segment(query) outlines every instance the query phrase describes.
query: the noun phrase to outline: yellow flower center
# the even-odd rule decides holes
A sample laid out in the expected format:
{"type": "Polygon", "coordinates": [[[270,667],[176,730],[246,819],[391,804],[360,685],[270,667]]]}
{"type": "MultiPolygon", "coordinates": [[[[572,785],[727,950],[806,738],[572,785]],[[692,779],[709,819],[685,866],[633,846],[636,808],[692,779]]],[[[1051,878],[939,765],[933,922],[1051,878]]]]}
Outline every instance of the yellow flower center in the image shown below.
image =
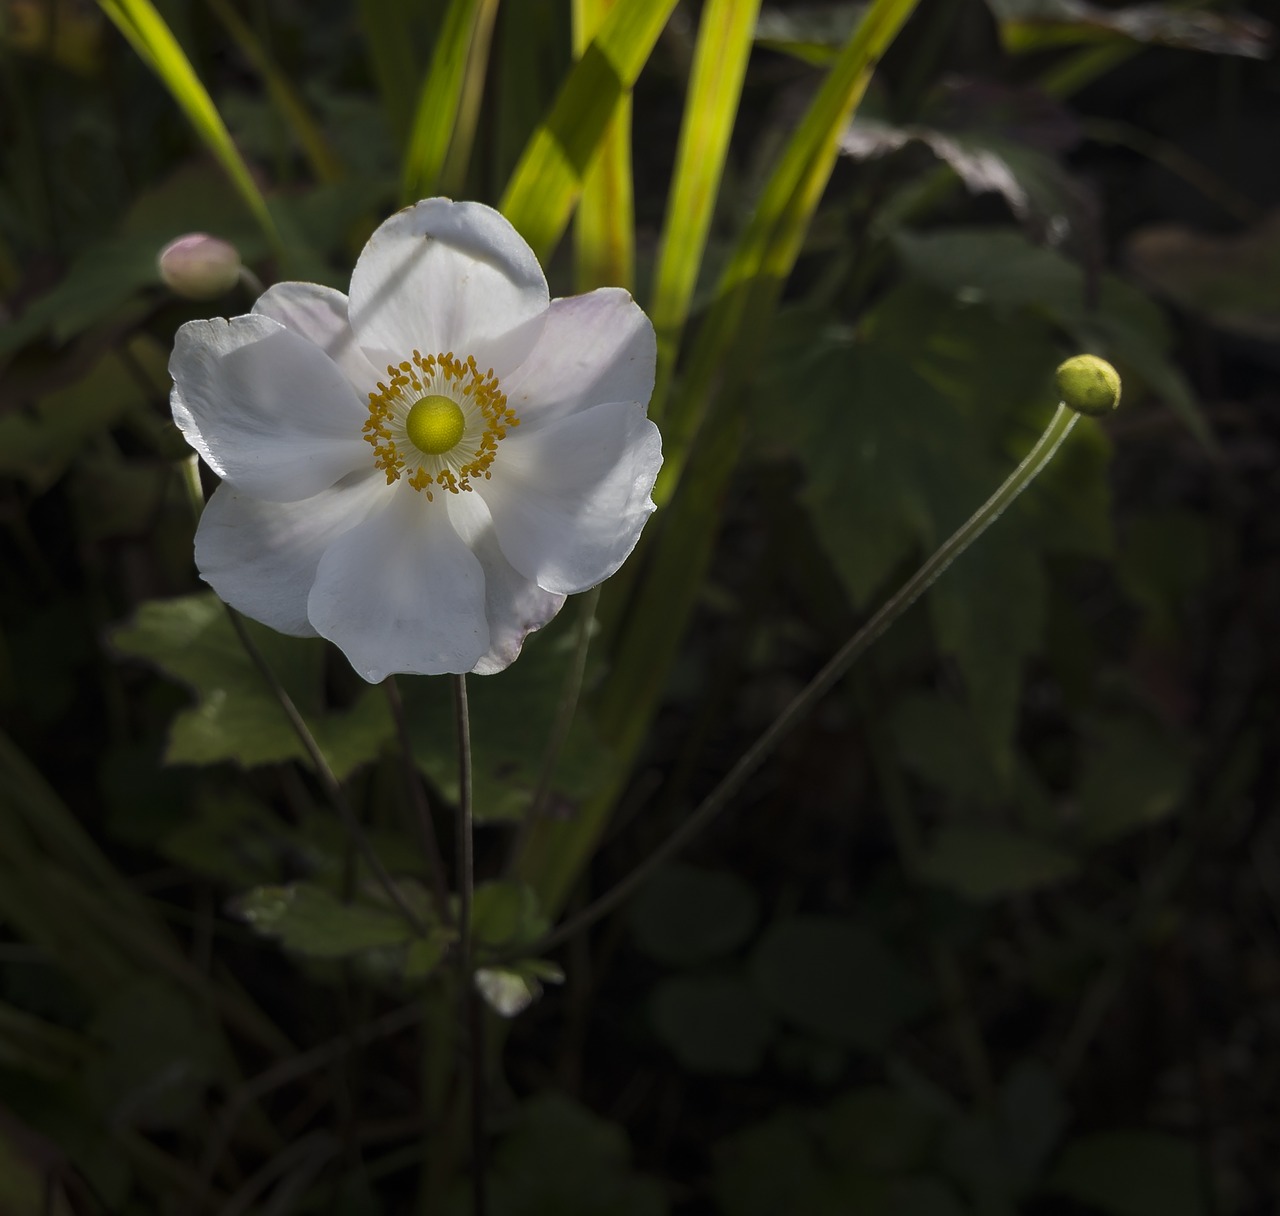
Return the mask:
{"type": "Polygon", "coordinates": [[[439,455],[448,451],[460,441],[465,430],[466,420],[461,409],[451,398],[436,394],[419,400],[411,408],[406,418],[405,427],[409,439],[424,454],[439,455]]]}
{"type": "Polygon", "coordinates": [[[389,485],[406,473],[408,484],[433,500],[432,485],[454,493],[472,490],[471,479],[491,476],[490,468],[508,428],[519,426],[519,419],[506,406],[506,398],[492,369],[481,374],[473,355],[461,361],[452,352],[423,356],[415,349],[411,359],[387,366],[388,382],[378,381],[377,390],[369,393],[369,417],[363,426],[364,436],[374,449],[376,465],[385,472],[389,485]]]}

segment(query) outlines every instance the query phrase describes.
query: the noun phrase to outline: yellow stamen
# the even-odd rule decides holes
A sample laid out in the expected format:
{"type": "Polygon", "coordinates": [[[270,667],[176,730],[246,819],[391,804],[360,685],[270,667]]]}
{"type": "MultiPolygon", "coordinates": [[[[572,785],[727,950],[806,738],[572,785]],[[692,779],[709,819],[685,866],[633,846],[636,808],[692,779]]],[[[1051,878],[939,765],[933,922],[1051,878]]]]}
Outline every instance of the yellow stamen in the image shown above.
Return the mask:
{"type": "Polygon", "coordinates": [[[506,406],[506,398],[492,369],[481,374],[473,355],[461,361],[452,352],[423,356],[415,349],[411,359],[387,366],[388,382],[380,381],[369,395],[369,417],[364,424],[364,436],[374,449],[376,465],[385,472],[389,485],[406,473],[408,484],[432,500],[432,485],[454,493],[471,490],[471,478],[488,477],[500,441],[520,421],[506,406]]]}

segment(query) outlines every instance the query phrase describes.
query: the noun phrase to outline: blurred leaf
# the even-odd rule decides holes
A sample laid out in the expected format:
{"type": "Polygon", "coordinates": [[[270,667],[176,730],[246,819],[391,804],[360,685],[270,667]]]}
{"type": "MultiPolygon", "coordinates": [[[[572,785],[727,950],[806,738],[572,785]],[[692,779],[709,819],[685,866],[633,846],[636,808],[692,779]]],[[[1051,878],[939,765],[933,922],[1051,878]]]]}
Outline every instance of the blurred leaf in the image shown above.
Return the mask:
{"type": "Polygon", "coordinates": [[[924,780],[956,797],[980,806],[989,806],[999,801],[1006,784],[994,767],[979,725],[968,707],[944,694],[909,693],[894,704],[889,716],[889,727],[901,764],[924,780]]]}
{"type": "Polygon", "coordinates": [[[1211,446],[1211,434],[1183,376],[1168,359],[1169,332],[1157,308],[1140,293],[1111,275],[1102,275],[1094,308],[1083,271],[1054,250],[1033,246],[1018,233],[1005,229],[955,229],[918,236],[899,230],[892,239],[908,273],[949,293],[964,304],[985,303],[996,308],[1026,308],[1047,313],[1083,350],[1094,351],[1119,365],[1123,374],[1130,370],[1158,394],[1199,440],[1211,446]]]}
{"type": "Polygon", "coordinates": [[[992,901],[1064,881],[1076,872],[1076,861],[1070,854],[1040,840],[1008,829],[976,825],[947,825],[939,830],[921,861],[920,872],[924,879],[975,902],[992,901]]]}
{"type": "Polygon", "coordinates": [[[281,239],[264,197],[235,146],[217,109],[168,26],[150,0],[98,0],[100,6],[151,69],[155,72],[193,126],[197,134],[224,169],[248,205],[273,247],[280,249],[281,239]]]}
{"type": "Polygon", "coordinates": [[[1147,615],[1147,629],[1157,637],[1178,639],[1185,616],[1213,570],[1215,538],[1211,525],[1203,516],[1189,510],[1138,511],[1126,521],[1120,560],[1117,564],[1117,574],[1126,593],[1147,615]]]}
{"type": "Polygon", "coordinates": [[[801,1119],[790,1112],[773,1117],[722,1140],[714,1146],[712,1190],[720,1211],[726,1216],[785,1216],[812,1211],[804,1202],[819,1187],[821,1172],[815,1147],[801,1119]]]}
{"type": "Polygon", "coordinates": [[[755,41],[761,46],[790,55],[816,66],[825,66],[832,63],[869,7],[867,3],[846,3],[810,4],[790,4],[786,8],[769,6],[761,11],[755,25],[755,41]]]}
{"type": "MultiPolygon", "coordinates": [[[[4,1002],[0,1002],[0,1068],[17,1072],[25,1072],[50,1079],[61,1079],[68,1075],[92,1049],[89,1043],[78,1034],[4,1002]]],[[[6,1210],[0,1203],[0,1212],[6,1210]]]]}
{"type": "Polygon", "coordinates": [[[715,872],[677,863],[662,868],[642,887],[629,908],[628,921],[639,948],[655,960],[675,966],[697,965],[727,955],[741,945],[755,928],[759,914],[758,901],[752,889],[737,876],[727,872],[715,872]]]}
{"type": "Polygon", "coordinates": [[[0,1212],[8,1216],[75,1216],[60,1176],[65,1167],[60,1154],[49,1145],[19,1124],[0,1108],[0,1212]]]}
{"type": "Polygon", "coordinates": [[[1254,58],[1265,58],[1269,50],[1272,27],[1262,19],[1242,13],[1225,14],[1156,3],[1142,3],[1107,9],[1079,0],[987,0],[998,22],[1002,41],[1009,51],[1022,52],[1060,44],[1104,42],[1116,39],[1254,58]]]}
{"type": "Polygon", "coordinates": [[[476,941],[482,946],[516,949],[535,942],[549,930],[549,922],[539,909],[535,892],[528,886],[511,882],[491,881],[476,886],[472,911],[472,930],[476,941]]]}
{"type": "MultiPolygon", "coordinates": [[[[624,1129],[597,1116],[566,1097],[548,1091],[523,1103],[518,1109],[513,1130],[498,1142],[491,1159],[488,1194],[490,1216],[664,1216],[669,1209],[661,1184],[633,1171],[629,1163],[630,1153],[624,1129]]],[[[460,1187],[451,1194],[445,1216],[463,1216],[471,1210],[468,1188],[460,1187]]]]}
{"type": "Polygon", "coordinates": [[[902,1173],[923,1165],[935,1131],[935,1120],[932,1114],[903,1091],[883,1086],[853,1090],[834,1101],[824,1113],[818,1127],[830,1160],[843,1161],[852,1158],[868,1169],[878,1173],[902,1173]]]}
{"type": "Polygon", "coordinates": [[[1280,213],[1273,213],[1253,228],[1229,236],[1201,233],[1175,224],[1140,228],[1128,238],[1125,258],[1135,274],[1182,307],[1231,332],[1270,341],[1280,340],[1280,213]]]}
{"type": "Polygon", "coordinates": [[[105,1049],[87,1064],[83,1082],[94,1101],[113,1124],[153,1129],[178,1127],[201,1108],[207,1088],[225,1068],[216,1028],[207,1012],[168,984],[147,978],[109,995],[90,1027],[91,1037],[105,1049]]]}
{"type": "Polygon", "coordinates": [[[656,421],[661,418],[704,255],[743,87],[759,0],[714,0],[703,7],[672,180],[663,224],[649,310],[658,341],[658,370],[650,414],[656,421]]]}
{"type": "Polygon", "coordinates": [[[1047,1159],[1059,1141],[1068,1114],[1055,1076],[1041,1065],[1029,1062],[1019,1065],[1001,1087],[997,1107],[987,1115],[966,1113],[951,1123],[941,1148],[942,1163],[970,1194],[978,1212],[1021,1211],[1023,1198],[1038,1184],[1047,1159]]]}
{"type": "Polygon", "coordinates": [[[1201,1216],[1205,1212],[1200,1164],[1194,1146],[1182,1139],[1164,1133],[1148,1131],[1120,1131],[1079,1138],[1068,1144],[1048,1183],[1048,1189],[1073,1198],[1111,1216],[1201,1216]]]}
{"type": "MultiPolygon", "coordinates": [[[[527,640],[518,662],[495,677],[476,677],[467,682],[472,730],[473,793],[476,821],[515,819],[527,811],[540,779],[547,745],[576,641],[569,613],[527,640]]],[[[402,684],[416,762],[449,800],[458,796],[453,699],[446,680],[412,680],[402,684]]],[[[578,712],[557,765],[550,790],[549,812],[557,818],[570,813],[612,769],[613,755],[600,738],[597,722],[587,712],[578,712]]],[[[589,655],[586,687],[598,677],[598,655],[589,655]]]]}
{"type": "Polygon", "coordinates": [[[777,921],[768,928],[754,953],[751,976],[761,996],[775,1013],[808,1031],[835,1042],[873,1052],[883,1051],[896,1032],[930,1006],[929,988],[921,977],[867,927],[849,919],[819,916],[792,916],[777,921]]]}
{"type": "Polygon", "coordinates": [[[632,88],[675,4],[675,0],[633,0],[613,6],[594,39],[562,85],[549,115],[534,133],[504,192],[500,209],[543,260],[547,260],[564,229],[581,190],[583,179],[621,101],[632,88]]]}
{"type": "Polygon", "coordinates": [[[759,1068],[774,1031],[772,1019],[749,982],[736,975],[693,974],[666,978],[656,986],[650,999],[650,1014],[657,1036],[668,1046],[683,1066],[696,1073],[738,1076],[747,1076],[759,1068]]]}
{"type": "Polygon", "coordinates": [[[1148,718],[1132,715],[1109,717],[1086,725],[1091,738],[1085,753],[1076,793],[1079,803],[1078,827],[1087,840],[1111,839],[1156,822],[1170,814],[1182,800],[1191,777],[1191,755],[1186,740],[1180,739],[1148,718]]]}
{"type": "MultiPolygon", "coordinates": [[[[143,603],[130,623],[114,628],[110,639],[121,653],[153,662],[166,674],[193,687],[198,703],[174,717],[166,759],[170,763],[206,764],[232,759],[245,767],[307,756],[277,701],[241,645],[219,600],[210,592],[175,599],[143,603]]],[[[286,637],[250,621],[245,623],[274,672],[305,717],[336,775],[341,779],[375,756],[393,732],[385,699],[366,688],[347,711],[321,711],[324,646],[319,640],[286,637]]]]}
{"type": "Polygon", "coordinates": [[[283,948],[314,958],[327,959],[341,958],[379,947],[398,945],[409,941],[415,933],[398,912],[359,903],[344,904],[327,890],[308,883],[293,883],[286,886],[264,886],[255,888],[232,901],[230,909],[264,936],[276,939],[283,948]]]}
{"type": "Polygon", "coordinates": [[[146,386],[139,383],[136,373],[140,368],[143,375],[165,376],[166,355],[151,337],[139,334],[124,344],[121,350],[108,351],[89,365],[84,375],[67,386],[45,393],[29,410],[11,410],[0,414],[0,471],[22,479],[37,493],[48,489],[96,438],[149,405],[151,394],[146,386]]]}

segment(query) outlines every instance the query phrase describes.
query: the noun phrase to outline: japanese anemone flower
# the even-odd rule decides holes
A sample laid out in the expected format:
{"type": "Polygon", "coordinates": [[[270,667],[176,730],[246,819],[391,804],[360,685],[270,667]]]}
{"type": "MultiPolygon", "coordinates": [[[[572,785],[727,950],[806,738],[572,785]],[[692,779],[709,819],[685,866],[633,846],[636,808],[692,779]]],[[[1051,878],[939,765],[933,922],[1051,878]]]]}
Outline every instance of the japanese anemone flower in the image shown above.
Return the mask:
{"type": "Polygon", "coordinates": [[[514,662],[527,635],[552,620],[567,596],[601,583],[629,556],[654,505],[649,497],[661,463],[660,435],[644,413],[655,381],[655,336],[648,318],[624,290],[608,288],[552,301],[536,255],[497,211],[479,204],[431,198],[399,212],[377,228],[356,262],[348,295],[314,284],[285,281],[265,291],[248,316],[187,322],[178,331],[170,364],[173,417],[188,441],[222,480],[203,513],[195,539],[196,563],[204,580],[232,607],[289,635],[320,635],[337,644],[363,679],[376,683],[390,673],[494,673],[514,662]]]}

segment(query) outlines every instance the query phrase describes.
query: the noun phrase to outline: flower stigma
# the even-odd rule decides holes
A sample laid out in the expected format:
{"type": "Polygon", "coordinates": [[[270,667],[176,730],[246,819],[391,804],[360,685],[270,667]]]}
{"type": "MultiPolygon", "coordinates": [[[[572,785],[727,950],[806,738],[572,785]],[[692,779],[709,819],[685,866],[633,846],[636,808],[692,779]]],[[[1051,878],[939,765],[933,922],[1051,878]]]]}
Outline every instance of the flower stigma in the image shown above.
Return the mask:
{"type": "Polygon", "coordinates": [[[472,490],[471,479],[489,478],[499,443],[520,420],[506,406],[507,400],[491,368],[482,374],[473,355],[461,360],[451,352],[424,356],[414,349],[411,359],[387,365],[388,382],[378,381],[377,390],[369,393],[369,416],[363,425],[364,437],[374,448],[375,462],[391,484],[405,474],[409,486],[433,500],[433,485],[454,493],[472,490]]]}

